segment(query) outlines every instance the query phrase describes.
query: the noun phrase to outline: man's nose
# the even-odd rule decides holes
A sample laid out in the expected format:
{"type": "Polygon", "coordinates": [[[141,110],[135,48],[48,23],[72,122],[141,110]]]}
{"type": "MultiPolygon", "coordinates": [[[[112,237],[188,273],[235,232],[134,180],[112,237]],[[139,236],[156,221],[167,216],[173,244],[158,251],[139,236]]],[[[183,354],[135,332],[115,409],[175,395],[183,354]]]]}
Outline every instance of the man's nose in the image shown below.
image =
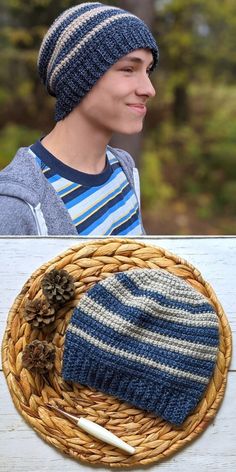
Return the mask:
{"type": "Polygon", "coordinates": [[[146,74],[147,75],[141,77],[139,83],[137,87],[137,91],[138,95],[146,95],[149,97],[153,97],[157,94],[156,93],[155,89],[151,81],[149,76],[146,74]]]}

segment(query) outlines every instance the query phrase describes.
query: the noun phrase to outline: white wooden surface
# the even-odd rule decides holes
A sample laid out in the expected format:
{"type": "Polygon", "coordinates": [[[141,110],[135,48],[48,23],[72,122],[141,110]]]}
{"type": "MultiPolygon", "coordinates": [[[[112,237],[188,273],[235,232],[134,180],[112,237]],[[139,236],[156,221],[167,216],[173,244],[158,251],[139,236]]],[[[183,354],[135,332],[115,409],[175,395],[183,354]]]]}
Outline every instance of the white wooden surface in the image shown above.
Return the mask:
{"type": "MultiPolygon", "coordinates": [[[[90,471],[94,470],[103,471],[110,468],[88,466],[65,456],[45,443],[25,422],[13,405],[2,370],[0,374],[0,471],[31,472],[38,470],[42,472],[90,471]]],[[[232,472],[236,465],[236,403],[235,399],[236,387],[235,355],[231,364],[225,396],[222,404],[213,422],[200,437],[182,450],[164,462],[147,467],[136,469],[136,471],[149,469],[160,472],[206,472],[210,470],[214,472],[232,472]]],[[[156,246],[161,246],[186,259],[200,270],[204,279],[211,284],[223,306],[230,322],[233,334],[236,330],[235,316],[236,312],[236,237],[146,237],[143,241],[156,246]]],[[[5,328],[8,311],[24,283],[34,270],[68,248],[84,241],[84,238],[19,238],[15,237],[9,238],[0,237],[0,334],[1,340],[5,328]]]]}

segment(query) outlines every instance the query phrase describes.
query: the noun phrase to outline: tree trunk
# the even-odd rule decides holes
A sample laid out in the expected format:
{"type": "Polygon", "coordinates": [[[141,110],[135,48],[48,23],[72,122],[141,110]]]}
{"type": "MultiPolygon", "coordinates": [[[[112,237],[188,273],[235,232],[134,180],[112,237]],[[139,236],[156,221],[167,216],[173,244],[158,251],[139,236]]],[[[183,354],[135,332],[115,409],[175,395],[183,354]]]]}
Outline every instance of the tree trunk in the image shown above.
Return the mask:
{"type": "Polygon", "coordinates": [[[187,92],[186,87],[183,85],[179,85],[175,87],[174,92],[174,97],[173,114],[176,125],[180,125],[187,122],[189,118],[188,93],[187,95],[187,92]]]}
{"type": "Polygon", "coordinates": [[[151,30],[153,25],[155,6],[155,0],[119,0],[121,1],[117,2],[119,4],[120,8],[124,8],[124,9],[129,11],[137,16],[143,20],[149,27],[151,30]]]}
{"type": "MultiPolygon", "coordinates": [[[[152,31],[153,20],[154,18],[154,8],[155,0],[121,0],[116,2],[116,6],[117,6],[126,10],[129,11],[143,20],[152,31]]],[[[132,135],[128,135],[117,133],[116,132],[110,142],[110,145],[116,147],[127,150],[132,156],[135,160],[137,166],[139,165],[140,161],[143,142],[143,132],[132,135]]]]}

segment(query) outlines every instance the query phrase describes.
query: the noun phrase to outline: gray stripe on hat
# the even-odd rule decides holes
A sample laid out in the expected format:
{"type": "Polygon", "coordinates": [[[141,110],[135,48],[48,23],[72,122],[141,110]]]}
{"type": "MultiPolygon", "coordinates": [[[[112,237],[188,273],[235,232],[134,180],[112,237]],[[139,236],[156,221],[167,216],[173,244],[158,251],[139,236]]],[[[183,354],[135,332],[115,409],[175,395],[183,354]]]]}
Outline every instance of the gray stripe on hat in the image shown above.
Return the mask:
{"type": "Polygon", "coordinates": [[[134,17],[134,15],[127,13],[122,13],[110,17],[99,24],[86,34],[81,41],[76,44],[74,48],[72,48],[65,58],[57,65],[53,71],[49,81],[50,88],[52,89],[53,85],[53,83],[56,77],[67,64],[73,56],[78,54],[79,50],[87,43],[88,43],[90,39],[94,36],[101,30],[107,27],[107,25],[111,24],[118,20],[120,20],[120,18],[129,17],[134,17]]]}
{"type": "Polygon", "coordinates": [[[156,269],[151,269],[151,272],[149,273],[150,269],[142,270],[142,274],[137,270],[131,270],[128,275],[134,282],[141,289],[145,288],[149,290],[157,291],[157,286],[161,288],[163,294],[168,297],[169,296],[173,299],[178,301],[182,301],[186,298],[187,302],[196,305],[204,303],[209,303],[206,297],[195,289],[189,284],[184,280],[180,278],[173,274],[171,274],[164,270],[156,269]],[[150,274],[151,273],[152,277],[153,277],[151,281],[150,274]]]}
{"type": "Polygon", "coordinates": [[[175,352],[198,359],[203,359],[209,361],[215,361],[218,348],[214,346],[204,345],[200,343],[196,343],[161,334],[138,326],[114,313],[105,308],[93,299],[91,299],[86,295],[80,308],[83,312],[103,325],[110,327],[119,333],[127,335],[137,340],[175,352]]]}
{"type": "MultiPolygon", "coordinates": [[[[144,312],[151,314],[152,316],[161,318],[170,321],[191,326],[201,327],[218,327],[218,322],[215,314],[211,312],[199,313],[192,314],[186,309],[167,307],[147,295],[143,296],[132,295],[117,278],[113,278],[112,284],[106,284],[105,289],[109,292],[117,299],[125,305],[133,307],[143,308],[144,312]],[[148,308],[144,300],[148,300],[148,308]]],[[[168,298],[168,296],[164,290],[159,290],[156,285],[156,291],[164,295],[168,298]]],[[[183,298],[176,301],[183,302],[183,298]]],[[[102,281],[100,285],[104,285],[102,281]]]]}
{"type": "MultiPolygon", "coordinates": [[[[68,18],[73,12],[77,10],[78,12],[85,6],[89,3],[85,2],[83,4],[77,5],[66,10],[55,20],[49,29],[42,42],[41,46],[39,50],[38,61],[38,65],[40,61],[40,57],[45,46],[49,41],[50,43],[51,38],[62,22],[68,18]]],[[[89,4],[91,5],[96,5],[96,4],[100,5],[100,2],[93,2],[89,4]]]]}
{"type": "Polygon", "coordinates": [[[110,10],[114,10],[114,7],[108,7],[104,5],[94,9],[87,11],[76,18],[62,31],[61,35],[58,39],[56,46],[54,50],[47,68],[47,78],[49,78],[50,71],[54,61],[60,52],[65,46],[70,37],[74,35],[79,27],[80,28],[85,24],[92,18],[99,15],[100,12],[105,12],[110,10]]]}
{"type": "Polygon", "coordinates": [[[187,379],[201,383],[207,385],[209,381],[208,377],[201,376],[185,371],[165,365],[143,356],[137,354],[113,347],[110,345],[90,335],[83,330],[79,328],[72,325],[68,325],[68,330],[74,334],[86,340],[86,341],[102,350],[104,350],[112,354],[114,354],[122,358],[124,358],[143,364],[147,365],[152,368],[156,368],[171,375],[187,379]]]}
{"type": "MultiPolygon", "coordinates": [[[[184,297],[186,298],[187,302],[197,306],[203,303],[208,303],[211,308],[214,309],[206,297],[200,293],[184,280],[183,280],[178,277],[168,273],[164,270],[154,269],[130,269],[132,270],[127,271],[127,277],[131,279],[137,287],[141,289],[151,290],[155,292],[157,291],[157,286],[159,292],[164,295],[168,298],[169,297],[174,300],[180,301],[184,301],[184,297]],[[153,280],[149,279],[151,274],[153,276],[153,280]],[[147,274],[147,270],[150,272],[147,274]]],[[[122,290],[127,290],[124,286],[122,290]]],[[[119,277],[111,276],[113,277],[117,278],[119,277]]]]}

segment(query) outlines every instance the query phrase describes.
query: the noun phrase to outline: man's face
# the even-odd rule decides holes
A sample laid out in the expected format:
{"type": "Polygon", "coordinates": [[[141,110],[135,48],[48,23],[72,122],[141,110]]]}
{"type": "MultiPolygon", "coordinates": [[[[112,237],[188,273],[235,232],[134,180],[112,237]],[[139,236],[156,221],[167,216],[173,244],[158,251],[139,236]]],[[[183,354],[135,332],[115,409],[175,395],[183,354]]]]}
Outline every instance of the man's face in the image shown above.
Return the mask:
{"type": "Polygon", "coordinates": [[[155,90],[150,80],[149,75],[150,69],[153,62],[153,57],[151,51],[147,49],[138,49],[124,56],[109,69],[98,81],[87,95],[83,99],[77,108],[80,114],[98,128],[109,134],[116,132],[127,134],[134,134],[140,132],[143,126],[143,121],[146,113],[146,109],[145,105],[148,99],[155,96],[155,90]]]}

